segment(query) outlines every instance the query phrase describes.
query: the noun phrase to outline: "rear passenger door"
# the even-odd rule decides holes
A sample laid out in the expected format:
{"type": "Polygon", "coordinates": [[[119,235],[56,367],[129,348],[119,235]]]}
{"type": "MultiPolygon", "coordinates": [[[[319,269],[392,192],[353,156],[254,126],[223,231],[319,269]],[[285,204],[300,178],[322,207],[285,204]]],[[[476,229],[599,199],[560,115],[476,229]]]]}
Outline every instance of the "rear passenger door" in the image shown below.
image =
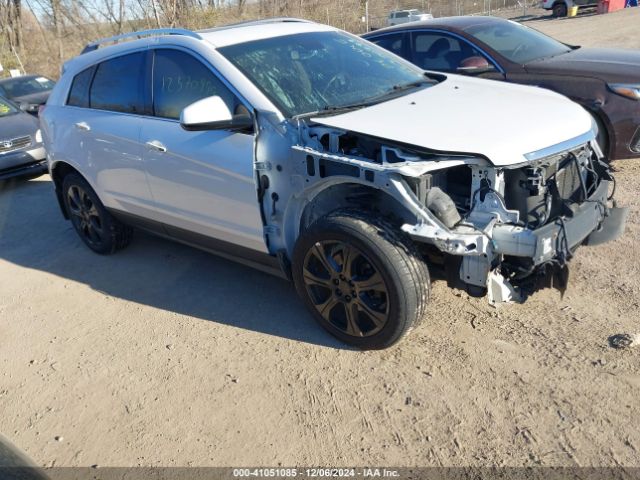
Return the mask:
{"type": "Polygon", "coordinates": [[[266,252],[253,168],[254,136],[253,131],[185,131],[179,123],[180,112],[187,106],[198,100],[215,95],[223,99],[232,113],[240,113],[240,109],[249,110],[214,71],[193,53],[177,48],[159,48],[153,50],[152,87],[152,116],[145,119],[141,134],[141,141],[145,146],[144,158],[150,185],[157,209],[158,218],[172,235],[181,240],[218,250],[226,250],[230,245],[266,252]]]}
{"type": "Polygon", "coordinates": [[[144,80],[147,54],[145,50],[108,59],[80,74],[74,79],[67,105],[74,109],[74,120],[71,127],[78,139],[72,143],[79,148],[81,171],[89,176],[103,203],[109,208],[139,216],[147,216],[153,205],[143,163],[143,148],[140,142],[140,132],[144,110],[144,80]]]}

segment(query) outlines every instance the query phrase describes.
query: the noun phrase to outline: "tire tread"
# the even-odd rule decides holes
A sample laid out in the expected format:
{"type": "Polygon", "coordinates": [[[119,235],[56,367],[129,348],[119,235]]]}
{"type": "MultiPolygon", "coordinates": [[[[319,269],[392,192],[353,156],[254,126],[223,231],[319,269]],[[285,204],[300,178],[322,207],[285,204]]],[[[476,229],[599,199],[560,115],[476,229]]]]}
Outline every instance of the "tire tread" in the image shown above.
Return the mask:
{"type": "MultiPolygon", "coordinates": [[[[367,341],[357,347],[371,349],[383,349],[392,345],[409,332],[423,320],[429,300],[430,278],[427,266],[410,238],[389,221],[366,211],[342,208],[316,220],[302,236],[306,240],[329,228],[337,228],[349,235],[360,238],[364,235],[368,241],[368,246],[373,250],[375,255],[389,259],[399,279],[399,291],[404,292],[401,299],[403,303],[399,311],[403,312],[398,319],[397,325],[388,337],[367,341]],[[381,235],[384,240],[380,240],[381,235]]],[[[305,286],[296,281],[296,287],[300,295],[306,296],[305,286]]],[[[294,264],[301,262],[302,253],[297,251],[294,255],[294,264]]]]}

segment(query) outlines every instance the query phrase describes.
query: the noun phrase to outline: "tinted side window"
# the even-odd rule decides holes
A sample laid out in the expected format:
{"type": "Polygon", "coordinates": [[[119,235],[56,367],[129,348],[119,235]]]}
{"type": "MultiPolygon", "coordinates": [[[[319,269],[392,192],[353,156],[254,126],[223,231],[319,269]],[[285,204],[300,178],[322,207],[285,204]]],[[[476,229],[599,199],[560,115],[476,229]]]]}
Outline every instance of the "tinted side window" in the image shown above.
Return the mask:
{"type": "Polygon", "coordinates": [[[89,107],[89,87],[95,69],[92,67],[85,70],[75,76],[72,83],[67,103],[67,105],[82,107],[89,107]]]}
{"type": "Polygon", "coordinates": [[[182,110],[187,106],[201,99],[212,96],[219,96],[225,101],[231,112],[235,113],[239,103],[233,94],[212,71],[190,54],[178,50],[166,49],[157,49],[155,52],[153,72],[153,106],[155,116],[174,119],[178,119],[182,110]]]}
{"type": "Polygon", "coordinates": [[[129,113],[144,114],[143,85],[145,57],[143,51],[107,60],[98,65],[90,91],[90,108],[129,113]]]}
{"type": "Polygon", "coordinates": [[[463,60],[475,56],[483,56],[480,52],[467,43],[445,34],[432,32],[413,33],[412,48],[413,57],[412,62],[423,69],[453,72],[457,70],[463,60]]]}
{"type": "Polygon", "coordinates": [[[406,58],[405,41],[405,34],[401,33],[391,34],[381,36],[377,38],[371,38],[370,41],[377,45],[398,55],[406,58]]]}

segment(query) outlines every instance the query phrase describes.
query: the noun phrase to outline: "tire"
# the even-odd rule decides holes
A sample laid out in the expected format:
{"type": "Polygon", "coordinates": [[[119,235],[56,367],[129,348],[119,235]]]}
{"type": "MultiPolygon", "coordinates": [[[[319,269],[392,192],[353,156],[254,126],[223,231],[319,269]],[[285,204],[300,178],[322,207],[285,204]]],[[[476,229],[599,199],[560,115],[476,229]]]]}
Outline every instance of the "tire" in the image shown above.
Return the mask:
{"type": "Polygon", "coordinates": [[[77,233],[86,245],[95,252],[101,254],[110,254],[127,246],[131,241],[133,232],[132,228],[121,223],[108,212],[89,183],[77,173],[69,173],[63,178],[62,194],[65,208],[77,233]]]}
{"type": "Polygon", "coordinates": [[[553,5],[553,16],[556,17],[566,17],[568,13],[568,11],[566,3],[562,2],[557,2],[557,3],[553,5]]]}
{"type": "Polygon", "coordinates": [[[363,349],[384,349],[396,343],[416,325],[424,316],[429,299],[430,279],[427,266],[409,238],[389,223],[367,212],[342,210],[330,214],[317,220],[299,238],[294,249],[292,272],[297,292],[314,317],[326,330],[344,343],[363,349]]]}

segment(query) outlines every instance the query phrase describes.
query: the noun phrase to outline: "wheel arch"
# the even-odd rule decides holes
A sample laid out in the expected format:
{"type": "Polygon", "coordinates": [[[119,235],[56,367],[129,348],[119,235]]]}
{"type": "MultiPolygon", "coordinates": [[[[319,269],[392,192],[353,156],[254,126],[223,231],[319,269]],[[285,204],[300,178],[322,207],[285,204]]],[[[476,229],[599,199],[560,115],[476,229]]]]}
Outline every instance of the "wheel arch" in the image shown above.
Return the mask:
{"type": "Polygon", "coordinates": [[[616,140],[615,131],[607,114],[602,109],[593,107],[594,102],[591,102],[583,105],[589,114],[593,117],[597,124],[598,128],[604,130],[606,143],[606,151],[603,152],[608,161],[613,160],[613,154],[615,151],[616,140]]]}
{"type": "Polygon", "coordinates": [[[65,177],[70,173],[75,173],[79,175],[93,187],[92,182],[75,167],[72,164],[65,161],[59,160],[51,165],[50,172],[51,177],[54,184],[55,194],[62,213],[65,219],[69,220],[69,215],[64,204],[62,188],[65,177]]]}
{"type": "Polygon", "coordinates": [[[364,180],[351,177],[330,177],[325,180],[304,191],[302,195],[296,196],[291,198],[283,220],[283,229],[288,255],[291,257],[296,242],[301,233],[310,227],[317,219],[327,215],[332,212],[347,208],[376,212],[389,219],[400,227],[403,222],[415,222],[416,216],[389,192],[364,180]]]}

